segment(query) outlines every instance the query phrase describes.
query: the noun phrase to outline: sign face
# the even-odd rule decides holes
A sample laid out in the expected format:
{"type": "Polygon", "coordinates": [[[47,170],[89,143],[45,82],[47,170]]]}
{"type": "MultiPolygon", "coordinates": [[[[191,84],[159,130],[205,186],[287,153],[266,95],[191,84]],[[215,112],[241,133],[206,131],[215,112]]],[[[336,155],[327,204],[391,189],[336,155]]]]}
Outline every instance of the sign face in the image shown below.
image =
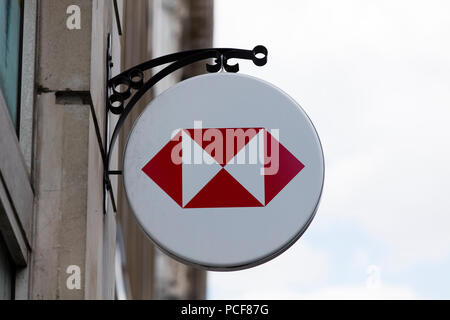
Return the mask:
{"type": "Polygon", "coordinates": [[[324,160],[319,138],[310,120],[297,103],[284,93],[270,84],[249,76],[227,73],[218,73],[195,77],[179,83],[157,97],[150,103],[135,124],[130,134],[124,156],[124,185],[131,208],[143,229],[152,240],[164,251],[182,262],[214,270],[233,270],[251,267],[269,260],[286,250],[302,235],[314,217],[321,195],[324,177],[324,160]]]}

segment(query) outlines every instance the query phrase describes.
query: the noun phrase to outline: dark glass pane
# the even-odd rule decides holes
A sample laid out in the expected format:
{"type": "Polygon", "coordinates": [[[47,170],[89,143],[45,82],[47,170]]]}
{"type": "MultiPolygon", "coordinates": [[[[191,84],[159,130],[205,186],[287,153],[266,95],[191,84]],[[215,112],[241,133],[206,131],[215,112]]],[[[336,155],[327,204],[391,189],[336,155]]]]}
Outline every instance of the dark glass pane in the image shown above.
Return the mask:
{"type": "Polygon", "coordinates": [[[19,84],[20,76],[21,46],[21,29],[22,1],[18,0],[1,0],[0,3],[0,88],[6,101],[13,123],[17,125],[19,102],[19,84]]]}
{"type": "Polygon", "coordinates": [[[8,300],[13,298],[13,293],[14,279],[15,275],[13,265],[5,243],[4,242],[3,238],[0,233],[0,300],[8,300]]]}

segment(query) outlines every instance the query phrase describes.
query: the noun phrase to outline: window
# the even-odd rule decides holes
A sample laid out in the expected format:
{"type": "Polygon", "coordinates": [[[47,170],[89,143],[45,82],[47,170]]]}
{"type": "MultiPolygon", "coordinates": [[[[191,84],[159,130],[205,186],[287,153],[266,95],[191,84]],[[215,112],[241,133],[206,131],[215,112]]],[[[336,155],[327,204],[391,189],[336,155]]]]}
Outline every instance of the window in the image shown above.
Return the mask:
{"type": "Polygon", "coordinates": [[[14,298],[14,279],[15,277],[13,264],[10,257],[8,250],[0,233],[0,300],[9,300],[14,298]]]}
{"type": "Polygon", "coordinates": [[[0,3],[0,88],[6,101],[7,106],[12,120],[17,129],[19,125],[20,88],[21,72],[21,63],[23,8],[23,0],[2,0],[0,3]]]}

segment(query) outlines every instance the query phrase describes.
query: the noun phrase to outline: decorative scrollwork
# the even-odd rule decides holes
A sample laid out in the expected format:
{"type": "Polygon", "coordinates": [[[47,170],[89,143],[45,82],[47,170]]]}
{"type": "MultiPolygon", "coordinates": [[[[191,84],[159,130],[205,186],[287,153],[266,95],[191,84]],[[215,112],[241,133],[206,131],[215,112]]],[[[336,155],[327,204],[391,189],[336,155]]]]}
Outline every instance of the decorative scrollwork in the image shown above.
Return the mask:
{"type": "Polygon", "coordinates": [[[109,96],[109,110],[114,114],[119,115],[123,112],[124,108],[124,104],[126,100],[130,98],[132,93],[131,90],[139,90],[144,84],[144,74],[142,70],[136,69],[132,69],[126,73],[122,74],[115,78],[109,83],[113,93],[109,96]]]}
{"type": "Polygon", "coordinates": [[[107,86],[109,90],[107,101],[107,111],[120,116],[112,134],[104,165],[105,175],[105,184],[108,191],[112,190],[109,176],[111,173],[109,166],[111,155],[111,151],[114,146],[120,130],[126,118],[136,104],[146,92],[162,79],[171,73],[190,64],[203,60],[212,59],[212,63],[207,63],[206,68],[207,72],[214,73],[224,70],[228,72],[234,73],[239,71],[239,63],[229,64],[229,59],[237,59],[250,60],[257,66],[262,66],[266,64],[268,52],[264,46],[258,45],[253,50],[249,50],[226,48],[216,48],[192,50],[175,53],[153,59],[143,63],[125,71],[109,80],[107,86]],[[160,65],[170,64],[147,80],[145,78],[144,72],[160,65]]]}
{"type": "Polygon", "coordinates": [[[223,70],[227,72],[235,73],[239,71],[239,64],[229,64],[229,59],[242,59],[251,60],[256,66],[264,66],[267,62],[267,50],[263,45],[258,45],[252,50],[232,49],[226,48],[206,49],[186,51],[154,59],[128,70],[116,76],[109,81],[109,86],[112,92],[109,98],[108,110],[114,114],[118,115],[122,114],[125,108],[125,101],[131,97],[133,89],[139,91],[144,85],[145,79],[144,72],[154,67],[168,63],[185,59],[190,56],[192,57],[200,53],[211,52],[210,56],[213,60],[213,63],[206,63],[206,72],[213,73],[223,70]],[[257,56],[262,54],[262,58],[257,56]]]}

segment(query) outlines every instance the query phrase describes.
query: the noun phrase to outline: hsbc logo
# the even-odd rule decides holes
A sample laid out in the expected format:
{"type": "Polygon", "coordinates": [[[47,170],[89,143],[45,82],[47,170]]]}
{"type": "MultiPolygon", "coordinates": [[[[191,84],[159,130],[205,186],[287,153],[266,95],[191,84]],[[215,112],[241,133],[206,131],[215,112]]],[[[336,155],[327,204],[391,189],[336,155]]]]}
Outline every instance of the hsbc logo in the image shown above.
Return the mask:
{"type": "Polygon", "coordinates": [[[142,113],[130,133],[123,156],[123,182],[131,210],[146,233],[161,249],[183,262],[213,270],[234,270],[248,268],[267,261],[280,254],[301,237],[313,219],[321,197],[324,179],[324,159],[319,137],[310,119],[301,107],[288,95],[268,82],[246,75],[226,73],[219,73],[199,76],[180,82],[155,98],[142,113]]]}
{"type": "Polygon", "coordinates": [[[195,121],[193,128],[178,129],[173,132],[172,137],[164,147],[142,167],[142,172],[152,180],[171,198],[182,208],[186,209],[195,208],[225,208],[248,207],[266,207],[306,166],[279,142],[279,130],[258,127],[250,128],[203,128],[201,121],[195,121]]]}

